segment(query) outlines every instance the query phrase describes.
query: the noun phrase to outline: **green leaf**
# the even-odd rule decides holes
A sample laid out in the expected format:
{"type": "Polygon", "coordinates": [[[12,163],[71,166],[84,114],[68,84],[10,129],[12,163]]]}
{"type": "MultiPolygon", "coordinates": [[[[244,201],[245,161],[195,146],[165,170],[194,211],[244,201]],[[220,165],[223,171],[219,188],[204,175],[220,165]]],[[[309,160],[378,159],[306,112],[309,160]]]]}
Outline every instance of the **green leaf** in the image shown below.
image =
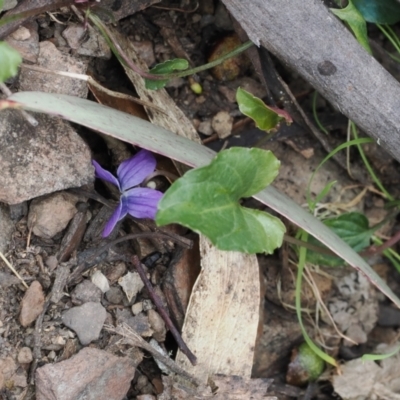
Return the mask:
{"type": "Polygon", "coordinates": [[[336,16],[347,23],[353,32],[358,42],[366,49],[369,54],[372,54],[371,48],[370,48],[368,40],[367,29],[366,22],[363,16],[353,4],[351,0],[349,0],[347,7],[342,9],[330,9],[336,16]]]}
{"type": "Polygon", "coordinates": [[[4,0],[0,0],[0,13],[2,11],[4,4],[4,0]]]}
{"type": "MultiPolygon", "coordinates": [[[[364,249],[370,245],[370,241],[374,230],[369,228],[368,220],[363,214],[355,212],[350,212],[336,217],[324,220],[323,223],[333,231],[355,251],[358,252],[364,249]]],[[[343,261],[340,258],[319,253],[308,250],[307,255],[307,261],[319,265],[338,266],[343,265],[343,261]]],[[[321,246],[321,243],[312,237],[308,239],[310,244],[321,246]]]]}
{"type": "Polygon", "coordinates": [[[325,363],[323,359],[316,354],[308,344],[307,342],[303,342],[299,347],[297,356],[301,364],[306,371],[310,381],[314,381],[321,375],[325,368],[325,363]]]}
{"type": "Polygon", "coordinates": [[[380,24],[393,24],[400,21],[400,4],[395,0],[353,0],[354,5],[362,15],[364,19],[368,22],[380,24]]]}
{"type": "MultiPolygon", "coordinates": [[[[17,102],[22,108],[36,112],[43,112],[56,115],[91,129],[117,138],[126,142],[166,156],[193,167],[200,167],[208,164],[215,155],[213,151],[200,144],[143,120],[85,99],[64,95],[39,92],[17,92],[8,98],[9,101],[17,102]]],[[[333,232],[320,221],[289,198],[271,186],[252,196],[314,236],[355,268],[364,272],[370,281],[377,287],[400,308],[400,300],[366,261],[355,252],[333,232]]]]}
{"type": "Polygon", "coordinates": [[[11,77],[17,75],[19,65],[22,61],[20,54],[13,48],[5,42],[0,42],[0,82],[4,82],[11,77]]]}
{"type": "MultiPolygon", "coordinates": [[[[174,59],[172,60],[168,60],[164,62],[153,67],[149,72],[156,75],[172,74],[176,71],[180,71],[185,70],[189,67],[188,61],[184,59],[174,59]]],[[[161,80],[152,80],[145,78],[145,88],[152,90],[157,90],[163,88],[168,83],[169,79],[161,80]]]]}
{"type": "Polygon", "coordinates": [[[241,251],[247,253],[272,253],[276,248],[281,246],[285,227],[280,220],[265,212],[242,207],[238,202],[241,198],[250,196],[260,191],[272,182],[277,175],[280,163],[271,152],[255,148],[251,149],[237,147],[220,152],[208,166],[189,171],[171,186],[160,201],[156,221],[158,225],[165,225],[171,223],[179,223],[207,236],[215,246],[222,250],[228,250],[241,251]]]}
{"type": "Polygon", "coordinates": [[[291,123],[292,119],[286,111],[273,107],[268,106],[260,99],[254,96],[250,93],[238,87],[236,94],[236,98],[240,111],[245,115],[253,119],[259,129],[269,132],[272,128],[273,130],[284,118],[287,123],[291,123]]]}

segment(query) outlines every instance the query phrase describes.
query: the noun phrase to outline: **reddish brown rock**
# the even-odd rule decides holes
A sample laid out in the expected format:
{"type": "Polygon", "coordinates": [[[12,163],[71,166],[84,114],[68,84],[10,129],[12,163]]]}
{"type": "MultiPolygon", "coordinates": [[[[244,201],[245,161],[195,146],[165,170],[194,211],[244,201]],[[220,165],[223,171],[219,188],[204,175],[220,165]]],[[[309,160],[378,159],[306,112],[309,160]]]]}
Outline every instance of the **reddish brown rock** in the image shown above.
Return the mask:
{"type": "Polygon", "coordinates": [[[67,360],[54,364],[48,364],[38,369],[36,373],[36,400],[122,400],[128,391],[135,372],[135,369],[131,360],[127,357],[117,357],[102,350],[91,348],[83,348],[78,354],[67,360]]]}
{"type": "Polygon", "coordinates": [[[33,281],[31,285],[25,294],[21,302],[21,309],[19,317],[19,321],[23,327],[26,327],[36,320],[43,310],[45,298],[41,284],[37,281],[33,281]]]}

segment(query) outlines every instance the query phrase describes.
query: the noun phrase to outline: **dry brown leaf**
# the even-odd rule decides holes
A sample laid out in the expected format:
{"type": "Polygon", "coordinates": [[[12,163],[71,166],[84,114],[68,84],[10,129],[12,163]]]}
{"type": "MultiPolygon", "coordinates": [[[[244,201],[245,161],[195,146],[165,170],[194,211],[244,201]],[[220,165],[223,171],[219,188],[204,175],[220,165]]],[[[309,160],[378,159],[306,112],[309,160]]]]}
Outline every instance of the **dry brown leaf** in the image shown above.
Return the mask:
{"type": "Polygon", "coordinates": [[[182,353],[178,353],[177,362],[186,370],[202,381],[206,381],[209,375],[213,374],[236,375],[246,378],[250,378],[253,363],[254,349],[259,316],[260,298],[260,285],[258,263],[255,255],[248,255],[237,252],[226,252],[216,249],[203,235],[200,239],[200,247],[202,270],[194,286],[186,315],[182,334],[183,338],[198,358],[197,366],[192,366],[182,353]]]}

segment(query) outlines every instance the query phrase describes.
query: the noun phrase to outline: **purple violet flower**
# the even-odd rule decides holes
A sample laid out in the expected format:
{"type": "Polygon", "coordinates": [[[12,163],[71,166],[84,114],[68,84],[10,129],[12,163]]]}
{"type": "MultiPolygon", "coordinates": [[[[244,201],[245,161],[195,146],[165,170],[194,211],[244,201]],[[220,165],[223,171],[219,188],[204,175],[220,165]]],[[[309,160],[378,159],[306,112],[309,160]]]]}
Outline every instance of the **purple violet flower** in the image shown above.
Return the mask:
{"type": "Polygon", "coordinates": [[[149,218],[154,219],[157,211],[158,203],[164,193],[148,188],[136,187],[144,181],[147,176],[154,172],[156,165],[156,161],[152,153],[145,150],[141,150],[133,157],[122,162],[117,170],[117,178],[108,171],[102,168],[96,161],[92,160],[92,163],[95,168],[95,176],[117,186],[121,194],[119,203],[117,208],[105,226],[102,236],[107,237],[114,229],[118,221],[122,220],[128,213],[137,218],[149,218]]]}

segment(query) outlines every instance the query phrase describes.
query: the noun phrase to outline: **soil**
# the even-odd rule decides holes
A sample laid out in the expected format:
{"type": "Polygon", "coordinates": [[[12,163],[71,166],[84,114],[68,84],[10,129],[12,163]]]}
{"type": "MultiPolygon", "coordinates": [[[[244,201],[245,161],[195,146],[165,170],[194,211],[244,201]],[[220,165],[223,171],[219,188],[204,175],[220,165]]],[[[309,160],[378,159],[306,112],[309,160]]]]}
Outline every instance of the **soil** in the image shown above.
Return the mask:
{"type": "MultiPolygon", "coordinates": [[[[38,281],[40,288],[28,302],[28,321],[24,322],[21,316],[27,294],[26,287],[0,261],[0,399],[36,399],[36,372],[38,368],[70,359],[86,346],[129,358],[136,369],[124,399],[166,398],[167,388],[160,365],[143,347],[122,341],[118,325],[126,324],[147,341],[154,339],[167,354],[177,354],[176,342],[160,316],[150,294],[138,280],[124,285],[120,279],[137,273],[132,257],[137,254],[162,304],[168,307],[173,323],[182,328],[190,292],[200,271],[200,261],[196,235],[180,226],[168,227],[161,236],[152,221],[127,218],[106,241],[100,235],[116,197],[105,184],[94,184],[62,192],[74,197],[74,224],[46,238],[36,235],[28,213],[34,199],[8,207],[13,223],[5,255],[30,288],[38,281]],[[97,336],[94,325],[88,328],[91,338],[85,339],[66,323],[65,311],[92,303],[101,305],[104,315],[97,336]],[[111,241],[132,234],[139,234],[153,232],[148,237],[116,244],[111,241]],[[188,277],[184,279],[175,271],[183,264],[188,277]],[[195,243],[190,251],[184,245],[188,240],[195,243]],[[36,301],[40,310],[36,315],[33,305],[36,301]]],[[[216,151],[234,146],[259,147],[272,150],[282,164],[280,175],[274,185],[300,204],[305,204],[305,189],[312,173],[328,152],[347,140],[347,120],[320,96],[316,96],[316,111],[320,122],[329,132],[329,136],[316,137],[293,104],[287,111],[293,116],[293,124],[279,126],[272,136],[256,128],[253,122],[240,113],[235,98],[236,89],[242,86],[272,106],[287,107],[287,95],[279,96],[282,78],[311,124],[316,125],[312,116],[313,88],[263,50],[255,53],[263,65],[259,68],[253,57],[242,56],[222,69],[201,72],[189,78],[175,78],[166,87],[168,93],[193,124],[205,145],[216,151]],[[192,83],[199,83],[202,89],[200,94],[191,90],[192,83]]],[[[310,336],[330,354],[344,363],[374,350],[378,344],[394,344],[397,340],[399,315],[374,288],[350,267],[309,266],[302,296],[303,318],[310,336]],[[317,318],[322,303],[326,304],[337,326],[337,331],[328,317],[317,318]],[[356,341],[357,346],[340,336],[338,330],[356,341]]],[[[287,244],[271,256],[258,255],[262,299],[252,378],[275,379],[269,385],[267,394],[282,399],[337,399],[332,376],[338,373],[330,366],[318,382],[310,382],[305,371],[294,368],[297,347],[304,341],[294,309],[297,252],[287,244]]],[[[234,48],[243,33],[234,23],[220,1],[203,0],[199,2],[141,2],[141,9],[117,21],[117,30],[136,45],[142,57],[150,66],[175,58],[186,58],[192,66],[202,65],[223,48],[234,48]]],[[[314,196],[331,180],[338,181],[318,210],[319,217],[326,218],[352,211],[365,213],[371,227],[389,215],[382,193],[374,187],[356,150],[350,149],[350,174],[343,154],[326,163],[312,185],[314,196]]],[[[34,20],[40,41],[49,40],[64,53],[73,55],[79,50],[70,48],[60,34],[68,26],[82,24],[68,7],[52,12],[35,15],[34,20]]],[[[108,59],[86,56],[89,74],[103,86],[116,92],[137,96],[134,87],[114,55],[108,59]]],[[[115,170],[121,162],[138,150],[74,126],[90,148],[94,158],[110,170],[115,170]]],[[[374,144],[368,144],[364,150],[381,182],[396,199],[399,195],[399,163],[374,144]]],[[[387,258],[376,255],[368,260],[395,292],[400,293],[398,273],[387,258]]],[[[391,213],[389,220],[376,235],[385,241],[397,232],[397,215],[391,213]]],[[[173,174],[179,173],[171,161],[157,156],[158,168],[173,174]]],[[[170,186],[168,178],[157,176],[153,183],[162,192],[170,186]]],[[[373,29],[371,33],[378,48],[388,48],[388,43],[373,29]]],[[[250,199],[244,201],[247,207],[264,208],[257,201],[250,199]]],[[[15,91],[19,84],[18,77],[6,83],[15,91]]],[[[93,90],[87,96],[93,101],[101,96],[93,90]]],[[[287,224],[289,234],[294,237],[296,228],[287,224]]],[[[108,16],[104,9],[99,9],[100,16],[108,16]]],[[[136,107],[135,113],[144,113],[143,109],[136,107]]]]}

